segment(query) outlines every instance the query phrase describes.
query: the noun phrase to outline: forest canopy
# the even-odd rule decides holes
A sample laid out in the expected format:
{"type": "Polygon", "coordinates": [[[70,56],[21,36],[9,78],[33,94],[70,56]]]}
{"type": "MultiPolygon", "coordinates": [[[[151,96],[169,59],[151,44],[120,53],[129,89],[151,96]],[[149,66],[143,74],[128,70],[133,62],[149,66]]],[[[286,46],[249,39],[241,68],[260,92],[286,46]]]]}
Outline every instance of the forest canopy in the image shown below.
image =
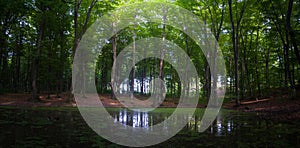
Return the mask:
{"type": "MultiPolygon", "coordinates": [[[[224,56],[227,74],[226,83],[227,88],[226,97],[235,99],[238,105],[243,98],[262,98],[271,94],[274,89],[283,88],[288,89],[290,98],[296,97],[296,90],[300,82],[300,57],[299,53],[300,33],[300,1],[292,0],[180,0],[174,1],[156,0],[158,2],[174,4],[190,11],[198,17],[211,31],[215,37],[224,56]]],[[[105,14],[122,6],[144,1],[122,0],[15,0],[0,0],[0,19],[0,93],[32,93],[32,99],[36,99],[42,93],[59,95],[64,92],[71,92],[72,86],[72,67],[75,52],[83,36],[87,30],[97,19],[105,14]]],[[[99,94],[111,94],[111,80],[112,66],[117,56],[124,48],[137,40],[149,37],[155,37],[169,40],[175,43],[184,50],[191,59],[197,70],[199,77],[198,83],[201,87],[200,98],[209,98],[213,84],[208,63],[198,45],[188,36],[183,32],[169,25],[153,23],[146,23],[142,24],[133,24],[118,32],[111,38],[98,56],[95,81],[99,94]]],[[[148,82],[155,78],[161,78],[167,85],[167,97],[174,98],[179,97],[182,87],[178,75],[170,64],[160,59],[150,58],[135,65],[128,81],[128,86],[123,86],[132,91],[137,95],[149,95],[148,82]]]]}

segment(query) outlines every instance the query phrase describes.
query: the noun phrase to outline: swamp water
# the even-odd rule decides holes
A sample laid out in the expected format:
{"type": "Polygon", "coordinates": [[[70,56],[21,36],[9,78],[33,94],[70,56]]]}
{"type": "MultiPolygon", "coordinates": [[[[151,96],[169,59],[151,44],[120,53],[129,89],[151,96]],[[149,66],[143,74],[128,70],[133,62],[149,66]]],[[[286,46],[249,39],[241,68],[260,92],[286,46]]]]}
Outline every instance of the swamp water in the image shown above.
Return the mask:
{"type": "MultiPolygon", "coordinates": [[[[121,147],[102,138],[95,133],[85,122],[76,108],[68,107],[62,108],[48,107],[30,108],[0,107],[0,147],[81,147],[121,147]]],[[[151,147],[299,147],[300,143],[300,121],[293,121],[284,123],[261,119],[254,113],[246,113],[235,111],[221,110],[215,122],[204,132],[200,133],[199,131],[201,116],[205,109],[197,109],[194,116],[185,116],[184,114],[178,118],[190,119],[190,122],[178,133],[167,141],[151,147]]],[[[131,111],[126,109],[116,108],[109,108],[108,111],[114,119],[115,124],[124,124],[137,128],[145,128],[151,131],[151,126],[161,122],[171,115],[174,109],[162,108],[157,109],[152,112],[143,112],[131,111]]]]}

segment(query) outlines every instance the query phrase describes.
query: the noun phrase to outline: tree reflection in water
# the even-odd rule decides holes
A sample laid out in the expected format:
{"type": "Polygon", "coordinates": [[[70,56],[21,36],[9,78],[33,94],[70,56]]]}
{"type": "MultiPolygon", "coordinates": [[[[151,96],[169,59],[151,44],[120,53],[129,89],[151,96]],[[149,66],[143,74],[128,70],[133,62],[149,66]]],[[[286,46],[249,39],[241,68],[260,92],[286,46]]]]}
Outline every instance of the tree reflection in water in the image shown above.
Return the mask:
{"type": "MultiPolygon", "coordinates": [[[[162,122],[168,118],[169,118],[168,115],[161,113],[143,112],[133,111],[125,109],[123,109],[118,112],[116,112],[112,113],[112,114],[114,118],[114,123],[120,123],[122,124],[131,126],[135,128],[142,128],[151,129],[152,126],[161,122],[162,122]]],[[[216,119],[210,127],[206,132],[213,135],[220,136],[229,134],[234,131],[234,126],[235,128],[234,121],[230,118],[224,118],[222,117],[222,113],[220,112],[216,119]]],[[[189,117],[185,114],[181,114],[183,115],[178,115],[174,117],[174,124],[180,120],[185,120],[190,119],[188,123],[185,128],[186,129],[191,131],[200,132],[200,125],[201,117],[203,116],[196,115],[189,117]]],[[[169,127],[164,126],[164,129],[168,129],[169,127]]]]}
{"type": "Polygon", "coordinates": [[[117,112],[114,116],[114,122],[116,123],[118,122],[122,124],[127,125],[134,127],[148,128],[150,123],[150,126],[153,126],[152,117],[149,118],[148,113],[146,112],[138,112],[134,111],[120,110],[118,114],[117,112]]]}

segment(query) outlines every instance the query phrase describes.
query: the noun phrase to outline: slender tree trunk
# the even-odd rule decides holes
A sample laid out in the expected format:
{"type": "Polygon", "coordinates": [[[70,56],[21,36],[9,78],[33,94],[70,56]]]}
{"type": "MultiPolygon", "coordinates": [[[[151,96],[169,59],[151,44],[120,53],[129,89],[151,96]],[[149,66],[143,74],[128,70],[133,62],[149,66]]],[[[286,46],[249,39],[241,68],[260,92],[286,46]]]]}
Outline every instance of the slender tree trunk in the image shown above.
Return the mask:
{"type": "Polygon", "coordinates": [[[241,67],[242,65],[241,72],[241,86],[240,84],[241,90],[241,99],[244,99],[245,91],[246,91],[245,84],[246,74],[245,74],[246,72],[245,67],[246,59],[245,61],[246,57],[245,59],[246,54],[245,51],[246,49],[245,42],[242,35],[242,31],[240,29],[241,39],[242,40],[241,45],[243,46],[241,51],[242,51],[243,58],[241,58],[241,67]]]}
{"type": "Polygon", "coordinates": [[[237,27],[235,27],[234,22],[232,10],[232,0],[229,0],[229,6],[230,16],[232,35],[232,40],[234,52],[234,61],[235,77],[235,90],[236,104],[238,105],[240,104],[239,95],[239,84],[238,67],[238,48],[237,41],[238,37],[236,31],[237,33],[237,27]]]}
{"type": "MultiPolygon", "coordinates": [[[[248,66],[248,64],[251,64],[251,61],[248,61],[246,57],[247,57],[248,54],[247,53],[246,49],[244,49],[244,52],[245,56],[244,54],[245,62],[246,62],[245,65],[246,74],[247,76],[248,88],[250,91],[250,97],[253,98],[253,91],[251,83],[252,78],[251,80],[249,69],[248,66]]],[[[249,49],[252,49],[252,44],[254,29],[253,29],[251,33],[249,45],[249,49]]]]}
{"type": "Polygon", "coordinates": [[[26,74],[25,77],[25,82],[24,80],[25,84],[24,83],[25,87],[25,92],[29,92],[31,87],[30,86],[31,83],[29,79],[31,74],[30,72],[31,70],[31,65],[33,64],[30,64],[31,62],[29,57],[27,60],[26,74]]]}
{"type": "MultiPolygon", "coordinates": [[[[144,84],[145,86],[144,81],[145,80],[144,71],[145,71],[143,66],[143,69],[141,73],[142,73],[141,80],[140,90],[141,88],[140,93],[140,95],[143,95],[144,93],[144,84]]],[[[146,65],[142,65],[144,66],[146,65]]]]}
{"type": "MultiPolygon", "coordinates": [[[[283,45],[283,57],[284,75],[284,87],[288,88],[288,74],[289,69],[288,56],[289,56],[288,51],[289,46],[288,39],[288,35],[287,22],[290,20],[288,16],[287,15],[285,26],[284,24],[285,28],[286,37],[282,34],[284,33],[281,28],[282,28],[279,22],[275,20],[272,16],[271,20],[274,22],[276,29],[276,30],[278,33],[283,45]],[[285,39],[286,38],[287,41],[285,41],[285,39]]],[[[278,55],[279,59],[282,59],[281,56],[279,49],[278,50],[278,55]]],[[[279,15],[275,13],[275,18],[279,18],[279,15]]],[[[283,20],[285,17],[282,13],[281,16],[283,20]]],[[[272,3],[272,8],[275,9],[273,5],[272,3]]],[[[291,10],[288,10],[288,14],[289,16],[289,11],[291,10]]],[[[281,62],[282,64],[282,60],[280,60],[281,62]]],[[[281,77],[281,74],[280,75],[281,77]]]]}
{"type": "Polygon", "coordinates": [[[107,81],[107,66],[106,68],[107,63],[105,62],[102,63],[101,72],[101,89],[100,89],[102,94],[106,92],[107,92],[107,86],[106,88],[107,83],[106,79],[107,81]]]}
{"type": "Polygon", "coordinates": [[[37,41],[37,46],[36,55],[35,53],[33,62],[32,71],[32,100],[35,100],[39,98],[37,94],[38,90],[37,85],[38,69],[39,60],[40,56],[41,49],[43,37],[44,34],[46,21],[45,14],[42,14],[42,18],[40,27],[39,32],[39,37],[37,41]]]}
{"type": "MultiPolygon", "coordinates": [[[[186,72],[185,77],[186,75],[185,80],[185,95],[188,99],[189,98],[189,94],[190,86],[189,77],[190,65],[188,64],[190,59],[186,59],[187,64],[186,67],[186,72]]],[[[189,36],[185,35],[185,42],[187,55],[190,56],[190,50],[188,42],[188,37],[189,36]]]]}
{"type": "Polygon", "coordinates": [[[244,12],[246,7],[246,1],[243,1],[243,4],[240,13],[239,18],[236,18],[236,24],[235,26],[235,22],[233,18],[232,5],[232,0],[230,0],[228,1],[229,5],[229,8],[230,18],[232,34],[232,40],[234,52],[234,60],[235,78],[235,89],[236,101],[236,105],[238,105],[240,104],[239,93],[239,77],[238,73],[239,67],[238,63],[239,59],[239,50],[238,46],[239,40],[239,29],[241,21],[243,17],[244,12]]]}
{"type": "Polygon", "coordinates": [[[206,96],[208,102],[211,94],[211,79],[210,68],[207,61],[205,61],[205,80],[206,80],[205,82],[206,96]]]}
{"type": "MultiPolygon", "coordinates": [[[[52,59],[51,54],[52,47],[53,43],[51,46],[51,47],[48,48],[47,59],[48,57],[47,64],[47,73],[50,74],[52,68],[50,63],[51,57],[52,59]]],[[[50,99],[51,90],[50,85],[50,79],[48,76],[46,79],[47,83],[46,81],[47,95],[47,99],[50,99]]]]}
{"type": "Polygon", "coordinates": [[[290,37],[292,44],[294,48],[294,52],[298,61],[299,65],[300,63],[300,56],[297,42],[295,34],[293,28],[291,26],[290,22],[293,6],[293,0],[289,0],[288,3],[287,19],[286,22],[287,27],[290,37]]]}
{"type": "Polygon", "coordinates": [[[136,35],[137,37],[136,32],[136,17],[137,17],[135,14],[134,19],[134,23],[133,38],[133,51],[132,60],[133,58],[132,63],[132,72],[131,79],[130,88],[131,94],[131,98],[133,101],[134,93],[134,88],[135,72],[135,60],[136,44],[136,35]]]}
{"type": "MultiPolygon", "coordinates": [[[[81,30],[79,33],[78,13],[78,12],[82,2],[82,0],[75,0],[74,3],[74,41],[72,53],[72,59],[73,59],[76,52],[76,50],[80,42],[83,35],[86,31],[90,17],[92,10],[97,2],[97,0],[92,0],[88,8],[84,22],[82,28],[81,26],[81,30]]],[[[69,93],[68,97],[66,101],[69,102],[74,102],[75,100],[74,101],[73,91],[75,84],[72,83],[75,83],[76,78],[73,77],[72,80],[72,82],[70,86],[69,93]]],[[[76,68],[76,65],[74,65],[73,68],[76,68]]]]}
{"type": "MultiPolygon", "coordinates": [[[[253,97],[251,84],[250,80],[250,76],[248,68],[248,63],[247,54],[248,56],[247,49],[247,35],[244,39],[243,37],[240,39],[242,39],[243,51],[242,49],[243,58],[242,67],[243,65],[242,70],[243,82],[242,84],[243,88],[243,91],[245,91],[243,94],[246,94],[246,90],[247,90],[247,93],[249,90],[249,95],[251,99],[253,97]],[[245,76],[243,76],[244,75],[245,73],[245,76]]],[[[250,37],[250,43],[249,48],[250,50],[252,46],[252,38],[253,32],[252,30],[250,37]]],[[[242,30],[241,32],[241,36],[244,36],[242,34],[242,30]]]]}
{"type": "MultiPolygon", "coordinates": [[[[211,93],[211,76],[210,65],[208,64],[208,60],[211,60],[208,58],[206,58],[204,65],[205,69],[205,92],[207,93],[205,93],[207,101],[209,101],[211,93]]],[[[207,25],[207,16],[206,12],[203,19],[204,21],[204,25],[207,25]]],[[[207,54],[206,57],[212,57],[211,56],[211,52],[210,50],[205,54],[207,54]]],[[[208,38],[207,36],[207,32],[205,29],[204,34],[206,40],[205,40],[206,42],[208,38]]]]}
{"type": "MultiPolygon", "coordinates": [[[[166,24],[165,24],[167,19],[166,16],[167,18],[168,9],[166,9],[164,10],[163,23],[162,37],[162,41],[163,43],[160,55],[159,71],[159,77],[163,82],[164,78],[164,70],[163,72],[164,66],[164,61],[165,51],[165,47],[166,31],[166,24]]],[[[161,90],[163,88],[158,88],[158,92],[157,92],[159,96],[158,95],[158,100],[160,101],[162,100],[161,95],[160,96],[161,90]]]]}
{"type": "Polygon", "coordinates": [[[16,49],[16,68],[14,76],[15,76],[13,84],[14,88],[14,91],[17,92],[18,92],[18,91],[20,87],[20,76],[21,60],[21,50],[23,47],[22,40],[23,34],[20,30],[19,38],[19,42],[18,45],[16,49]]]}
{"type": "Polygon", "coordinates": [[[182,88],[182,84],[181,86],[182,83],[178,82],[177,85],[178,83],[177,87],[178,85],[177,96],[180,96],[182,88]]]}
{"type": "MultiPolygon", "coordinates": [[[[153,78],[154,68],[152,66],[150,67],[150,78],[149,78],[149,83],[152,83],[152,78],[153,78]]],[[[153,92],[153,87],[149,87],[149,92],[148,93],[150,93],[153,92]]],[[[149,84],[153,86],[152,84],[149,84]]],[[[152,64],[151,64],[152,65],[152,64]]]]}
{"type": "Polygon", "coordinates": [[[266,82],[266,87],[268,91],[270,88],[269,73],[269,63],[270,53],[270,49],[268,46],[267,51],[267,52],[265,56],[265,65],[266,71],[264,72],[266,72],[265,76],[266,82]]]}
{"type": "MultiPolygon", "coordinates": [[[[115,79],[116,76],[118,76],[118,74],[116,74],[116,70],[114,66],[112,69],[112,73],[111,78],[112,76],[111,80],[112,90],[111,94],[112,92],[112,99],[116,99],[114,92],[118,93],[119,88],[118,83],[118,79],[115,79]],[[116,86],[118,87],[113,87],[116,86]]],[[[113,65],[116,65],[117,53],[117,38],[118,34],[116,32],[115,28],[116,24],[114,23],[113,22],[113,27],[114,31],[113,29],[115,35],[112,37],[112,41],[113,57],[113,65]]]]}
{"type": "MultiPolygon", "coordinates": [[[[255,64],[256,78],[257,82],[258,94],[257,96],[258,98],[261,97],[261,87],[260,82],[261,84],[260,79],[260,73],[258,71],[258,67],[259,65],[257,56],[255,56],[255,64]]],[[[259,27],[258,25],[256,40],[256,55],[258,55],[259,45],[259,27]]]]}
{"type": "Polygon", "coordinates": [[[62,39],[59,52],[60,52],[59,63],[59,69],[56,74],[56,79],[57,77],[56,84],[56,98],[60,98],[62,96],[58,95],[63,91],[63,70],[65,66],[64,66],[65,64],[64,59],[65,55],[64,52],[63,48],[64,50],[64,45],[65,39],[63,38],[64,34],[64,31],[61,31],[60,34],[60,36],[62,39]]]}
{"type": "MultiPolygon", "coordinates": [[[[282,65],[283,65],[282,59],[280,51],[280,47],[279,49],[278,47],[277,52],[279,64],[279,69],[284,69],[282,65]]],[[[283,79],[282,73],[280,71],[279,76],[279,83],[280,81],[279,87],[282,87],[283,85],[282,81],[283,79]]],[[[284,82],[284,87],[285,85],[285,80],[284,82]]]]}
{"type": "Polygon", "coordinates": [[[3,89],[6,88],[7,80],[6,76],[7,70],[7,51],[6,53],[5,49],[7,42],[7,35],[6,33],[9,27],[8,25],[9,17],[11,16],[7,15],[6,16],[2,25],[1,32],[0,45],[0,79],[0,91],[1,93],[3,89]]]}
{"type": "Polygon", "coordinates": [[[2,87],[7,89],[8,88],[9,80],[8,65],[8,52],[7,50],[3,50],[2,59],[3,60],[2,63],[2,74],[1,78],[2,80],[2,84],[1,83],[2,87]]]}
{"type": "Polygon", "coordinates": [[[233,84],[233,76],[231,68],[232,70],[232,61],[230,57],[229,59],[229,67],[230,71],[229,72],[229,76],[230,80],[229,81],[229,88],[230,94],[233,93],[233,86],[232,88],[233,84]]]}
{"type": "MultiPolygon", "coordinates": [[[[291,31],[291,26],[290,22],[291,18],[292,8],[293,4],[293,0],[289,0],[289,3],[287,13],[286,21],[285,25],[286,31],[286,41],[287,45],[285,53],[287,59],[286,60],[287,63],[286,64],[287,68],[288,76],[289,81],[292,92],[291,93],[291,97],[295,97],[296,95],[295,83],[293,82],[295,82],[292,76],[291,69],[290,71],[289,50],[290,46],[289,44],[290,40],[289,42],[289,35],[287,34],[291,34],[292,30],[291,31]]],[[[297,46],[298,45],[293,46],[297,48],[297,46]]],[[[299,49],[295,49],[297,50],[299,49]]],[[[296,55],[297,57],[297,54],[296,55]]]]}

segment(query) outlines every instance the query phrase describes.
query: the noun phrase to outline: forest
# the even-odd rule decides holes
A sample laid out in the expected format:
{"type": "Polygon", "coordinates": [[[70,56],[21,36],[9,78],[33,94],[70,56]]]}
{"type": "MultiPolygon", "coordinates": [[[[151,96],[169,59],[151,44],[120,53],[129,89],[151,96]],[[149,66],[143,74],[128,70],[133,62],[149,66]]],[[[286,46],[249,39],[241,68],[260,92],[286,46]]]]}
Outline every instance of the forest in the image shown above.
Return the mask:
{"type": "MultiPolygon", "coordinates": [[[[299,65],[300,61],[298,45],[299,41],[299,1],[257,1],[253,0],[232,2],[214,0],[210,1],[188,1],[180,0],[173,3],[191,11],[199,17],[211,30],[218,42],[225,59],[227,74],[227,97],[240,99],[247,98],[258,98],[270,95],[275,88],[289,88],[289,95],[294,98],[296,94],[296,87],[299,83],[299,65]]],[[[35,99],[39,93],[59,94],[70,90],[72,71],[72,61],[76,48],[87,28],[99,17],[105,13],[116,8],[129,3],[135,3],[131,1],[59,1],[42,1],[18,0],[13,2],[3,0],[1,4],[1,51],[0,61],[1,80],[0,87],[1,93],[31,93],[35,99]]],[[[129,26],[110,41],[99,56],[96,79],[98,90],[102,93],[110,93],[109,85],[114,53],[116,54],[133,40],[133,33],[139,39],[151,36],[160,37],[164,36],[186,50],[185,52],[191,57],[197,69],[202,86],[201,97],[208,97],[211,85],[209,67],[202,53],[198,53],[197,46],[189,37],[185,36],[182,32],[171,27],[151,23],[137,26],[129,26]]],[[[163,76],[160,71],[159,60],[151,59],[135,66],[135,79],[140,80],[151,77],[162,77],[170,88],[167,94],[171,96],[177,96],[179,91],[178,82],[170,67],[167,63],[163,67],[163,76]]],[[[134,89],[141,94],[146,94],[145,89],[134,89]]],[[[139,87],[145,87],[142,83],[139,87]]]]}
{"type": "MultiPolygon", "coordinates": [[[[268,118],[269,114],[265,115],[272,106],[281,110],[270,111],[276,121],[282,118],[299,121],[300,113],[300,54],[299,50],[300,36],[300,1],[296,0],[152,0],[35,0],[0,0],[0,102],[1,106],[9,106],[14,100],[16,106],[26,106],[26,102],[33,106],[47,106],[45,102],[61,101],[64,106],[76,105],[72,81],[72,73],[75,54],[85,34],[98,19],[110,12],[127,5],[149,2],[158,2],[178,6],[192,12],[210,31],[217,42],[225,62],[226,75],[224,84],[226,91],[223,107],[236,110],[261,111],[263,115],[257,118],[268,118]],[[286,114],[293,114],[291,118],[286,114]],[[262,111],[257,108],[263,107],[262,111]]],[[[202,107],[206,105],[213,91],[219,84],[214,83],[215,77],[211,72],[208,60],[196,41],[180,29],[161,23],[148,22],[144,23],[134,23],[117,32],[111,31],[116,34],[105,42],[107,43],[98,54],[95,69],[95,85],[101,100],[108,107],[115,107],[109,104],[118,103],[112,87],[113,83],[121,85],[117,91],[122,92],[130,91],[138,98],[145,101],[151,94],[150,82],[158,77],[166,84],[166,96],[163,107],[175,107],[182,93],[189,95],[192,82],[183,85],[180,78],[174,66],[163,59],[153,58],[148,58],[134,65],[128,78],[123,82],[113,79],[116,69],[112,69],[118,55],[126,47],[146,38],[154,37],[174,43],[182,49],[188,55],[196,69],[198,76],[195,83],[200,89],[198,93],[199,97],[198,106],[202,107]]],[[[285,139],[281,146],[289,144],[300,144],[300,139],[297,135],[294,140],[285,139]]],[[[272,147],[271,143],[265,142],[258,145],[249,145],[254,147],[263,145],[272,147]]],[[[6,108],[1,108],[1,118],[4,118],[6,108]]],[[[162,144],[176,143],[176,138],[162,144]]],[[[300,131],[295,129],[293,134],[298,135],[300,131]]],[[[158,14],[164,20],[168,19],[164,15],[158,14]]],[[[221,143],[223,139],[216,139],[217,143],[221,143]]],[[[96,143],[87,140],[82,143],[96,143]]],[[[74,144],[69,139],[70,147],[74,144]]],[[[1,119],[0,128],[4,124],[1,119]]],[[[56,119],[48,116],[49,120],[56,119]]],[[[163,58],[163,53],[158,53],[163,58]]],[[[183,68],[189,69],[189,65],[183,68]]],[[[18,112],[18,108],[12,110],[18,112]]],[[[253,134],[259,134],[256,130],[253,134]]],[[[131,17],[137,19],[136,15],[131,17]]],[[[271,141],[275,139],[266,138],[271,141]]],[[[76,85],[84,85],[80,83],[76,85]]]]}

